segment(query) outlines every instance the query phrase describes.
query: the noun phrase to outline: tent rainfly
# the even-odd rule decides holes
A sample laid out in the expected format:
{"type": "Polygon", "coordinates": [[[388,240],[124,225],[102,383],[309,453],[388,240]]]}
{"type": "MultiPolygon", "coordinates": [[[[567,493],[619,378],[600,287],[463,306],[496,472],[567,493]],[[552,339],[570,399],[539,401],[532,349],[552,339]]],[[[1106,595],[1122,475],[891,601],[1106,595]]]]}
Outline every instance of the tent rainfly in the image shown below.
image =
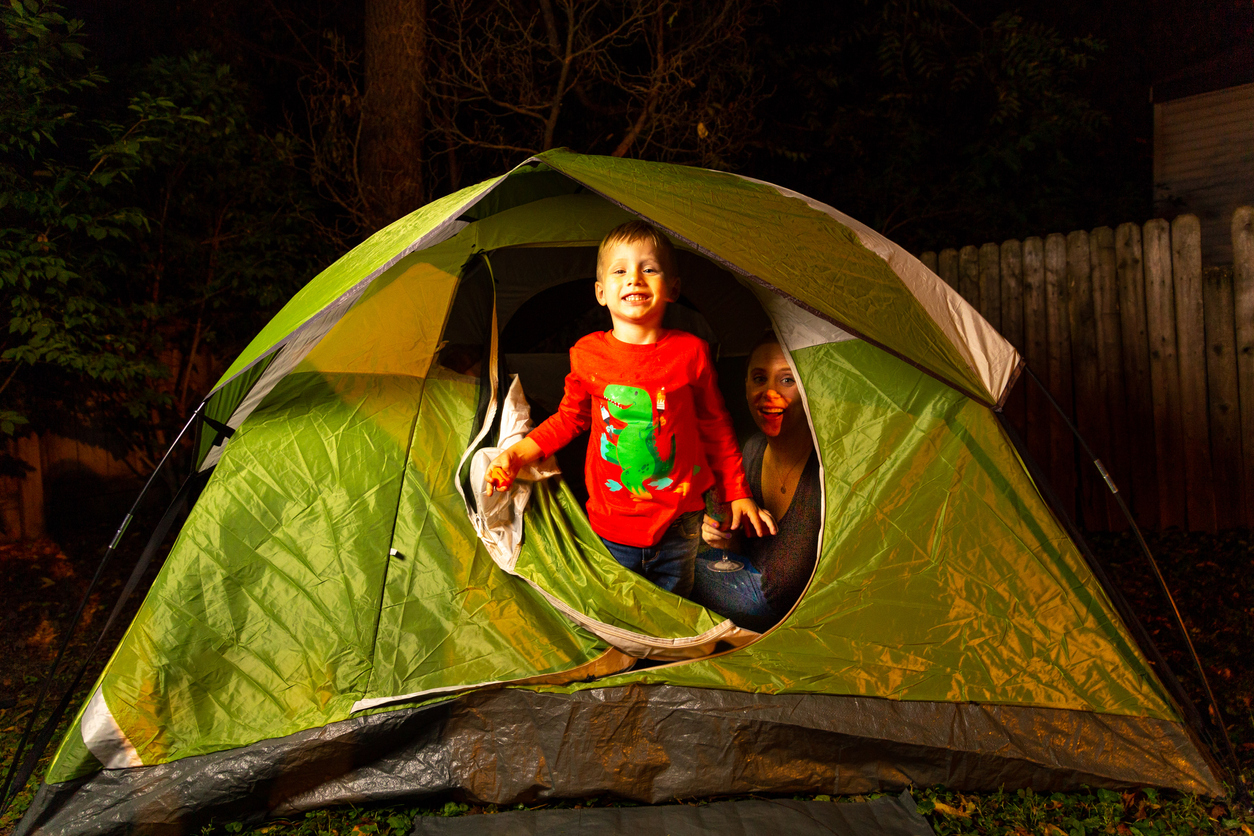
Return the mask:
{"type": "Polygon", "coordinates": [[[135,824],[284,814],[330,804],[419,797],[442,792],[500,804],[608,794],[644,802],[749,792],[864,792],[914,784],[974,789],[1149,785],[1219,795],[1221,771],[1186,719],[1191,710],[1118,596],[1042,493],[996,410],[1022,364],[1013,347],[917,259],[849,216],[789,190],[729,173],[554,151],[423,207],[375,234],[313,279],[259,333],[202,404],[203,415],[234,433],[203,431],[197,469],[208,479],[148,596],[64,739],[18,833],[116,834],[135,824]],[[766,325],[774,326],[799,379],[821,466],[823,520],[818,564],[805,595],[776,627],[760,636],[619,568],[591,531],[577,498],[582,475],[521,483],[498,504],[486,505],[476,485],[485,457],[527,428],[528,410],[553,410],[567,362],[564,350],[590,320],[596,244],[611,227],[639,216],[666,230],[679,249],[684,298],[667,313],[715,346],[726,391],[736,392],[747,348],[766,325]]]}

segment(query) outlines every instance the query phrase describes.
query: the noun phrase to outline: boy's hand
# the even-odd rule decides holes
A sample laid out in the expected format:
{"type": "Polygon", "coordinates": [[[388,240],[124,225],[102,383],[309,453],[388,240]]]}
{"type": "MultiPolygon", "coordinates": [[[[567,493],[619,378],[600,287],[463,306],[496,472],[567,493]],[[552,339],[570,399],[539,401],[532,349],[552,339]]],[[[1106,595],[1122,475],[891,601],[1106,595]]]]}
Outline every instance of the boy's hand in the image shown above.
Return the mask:
{"type": "Polygon", "coordinates": [[[707,514],[703,516],[702,533],[702,538],[711,548],[727,550],[731,547],[730,533],[722,528],[722,522],[707,514]]]}
{"type": "Polygon", "coordinates": [[[509,452],[505,451],[494,459],[485,474],[485,496],[491,496],[495,492],[504,493],[511,487],[521,466],[509,452]]]}
{"type": "Polygon", "coordinates": [[[777,534],[777,526],[771,514],[765,509],[759,508],[752,498],[735,499],[730,503],[731,511],[731,518],[730,529],[734,531],[740,528],[743,524],[750,534],[762,537],[768,533],[772,535],[777,534]]]}
{"type": "Polygon", "coordinates": [[[491,496],[494,492],[503,493],[511,487],[519,472],[523,468],[541,459],[543,455],[539,446],[528,438],[524,438],[501,453],[491,462],[485,474],[485,496],[491,496]]]}

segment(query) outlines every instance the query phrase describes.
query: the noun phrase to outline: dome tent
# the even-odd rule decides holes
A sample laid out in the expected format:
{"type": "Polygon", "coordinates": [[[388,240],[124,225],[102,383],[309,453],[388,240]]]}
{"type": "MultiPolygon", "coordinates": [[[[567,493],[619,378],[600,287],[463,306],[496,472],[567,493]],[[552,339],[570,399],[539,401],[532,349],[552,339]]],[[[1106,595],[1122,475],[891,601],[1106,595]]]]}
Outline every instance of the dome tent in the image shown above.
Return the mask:
{"type": "Polygon", "coordinates": [[[307,284],[234,362],[201,408],[234,434],[202,439],[199,468],[212,472],[147,598],[68,732],[18,833],[109,833],[135,822],[184,821],[452,791],[485,803],[611,794],[643,801],[740,792],[860,792],[912,783],[975,789],[1148,785],[1219,794],[1219,771],[1136,637],[1135,626],[1045,500],[994,411],[1021,365],[1017,353],[972,308],[907,253],[845,215],[790,191],[728,173],[548,151],[507,174],[432,203],[377,233],[307,284]],[[818,564],[807,591],[777,627],[759,636],[622,570],[600,547],[567,483],[543,477],[487,508],[474,486],[477,463],[526,427],[526,398],[560,376],[560,354],[514,350],[505,335],[543,312],[545,290],[590,284],[597,241],[632,216],[655,222],[677,243],[690,318],[732,356],[771,322],[797,372],[821,464],[823,525],[818,564]]]}

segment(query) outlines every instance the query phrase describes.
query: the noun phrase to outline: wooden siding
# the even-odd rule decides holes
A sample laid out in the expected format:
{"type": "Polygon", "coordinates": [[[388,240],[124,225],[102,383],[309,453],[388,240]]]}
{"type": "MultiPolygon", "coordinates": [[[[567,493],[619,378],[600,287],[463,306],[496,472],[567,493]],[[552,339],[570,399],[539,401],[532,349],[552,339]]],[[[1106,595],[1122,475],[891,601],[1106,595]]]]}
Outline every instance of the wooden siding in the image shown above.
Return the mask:
{"type": "Polygon", "coordinates": [[[1170,215],[1183,211],[1197,215],[1202,225],[1202,257],[1207,264],[1232,264],[1232,246],[1229,232],[1234,210],[1239,206],[1254,201],[1254,83],[1177,99],[1154,105],[1154,166],[1155,200],[1159,213],[1170,215]]]}

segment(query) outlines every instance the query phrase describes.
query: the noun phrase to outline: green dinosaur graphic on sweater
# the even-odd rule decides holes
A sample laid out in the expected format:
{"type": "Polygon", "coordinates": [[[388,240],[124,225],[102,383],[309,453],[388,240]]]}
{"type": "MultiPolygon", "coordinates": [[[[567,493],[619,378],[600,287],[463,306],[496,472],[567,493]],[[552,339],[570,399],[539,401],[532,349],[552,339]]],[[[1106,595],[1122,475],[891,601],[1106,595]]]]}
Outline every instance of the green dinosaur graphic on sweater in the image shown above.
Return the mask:
{"type": "Polygon", "coordinates": [[[606,432],[600,439],[600,454],[605,461],[620,466],[622,484],[608,479],[606,485],[612,492],[626,488],[635,497],[650,498],[649,488],[662,489],[670,486],[673,481],[670,476],[676,457],[675,440],[672,435],[670,453],[668,459],[662,460],[656,446],[657,433],[650,394],[641,388],[611,383],[604,390],[605,405],[602,419],[612,418],[626,425],[619,430],[606,423],[606,432]]]}

